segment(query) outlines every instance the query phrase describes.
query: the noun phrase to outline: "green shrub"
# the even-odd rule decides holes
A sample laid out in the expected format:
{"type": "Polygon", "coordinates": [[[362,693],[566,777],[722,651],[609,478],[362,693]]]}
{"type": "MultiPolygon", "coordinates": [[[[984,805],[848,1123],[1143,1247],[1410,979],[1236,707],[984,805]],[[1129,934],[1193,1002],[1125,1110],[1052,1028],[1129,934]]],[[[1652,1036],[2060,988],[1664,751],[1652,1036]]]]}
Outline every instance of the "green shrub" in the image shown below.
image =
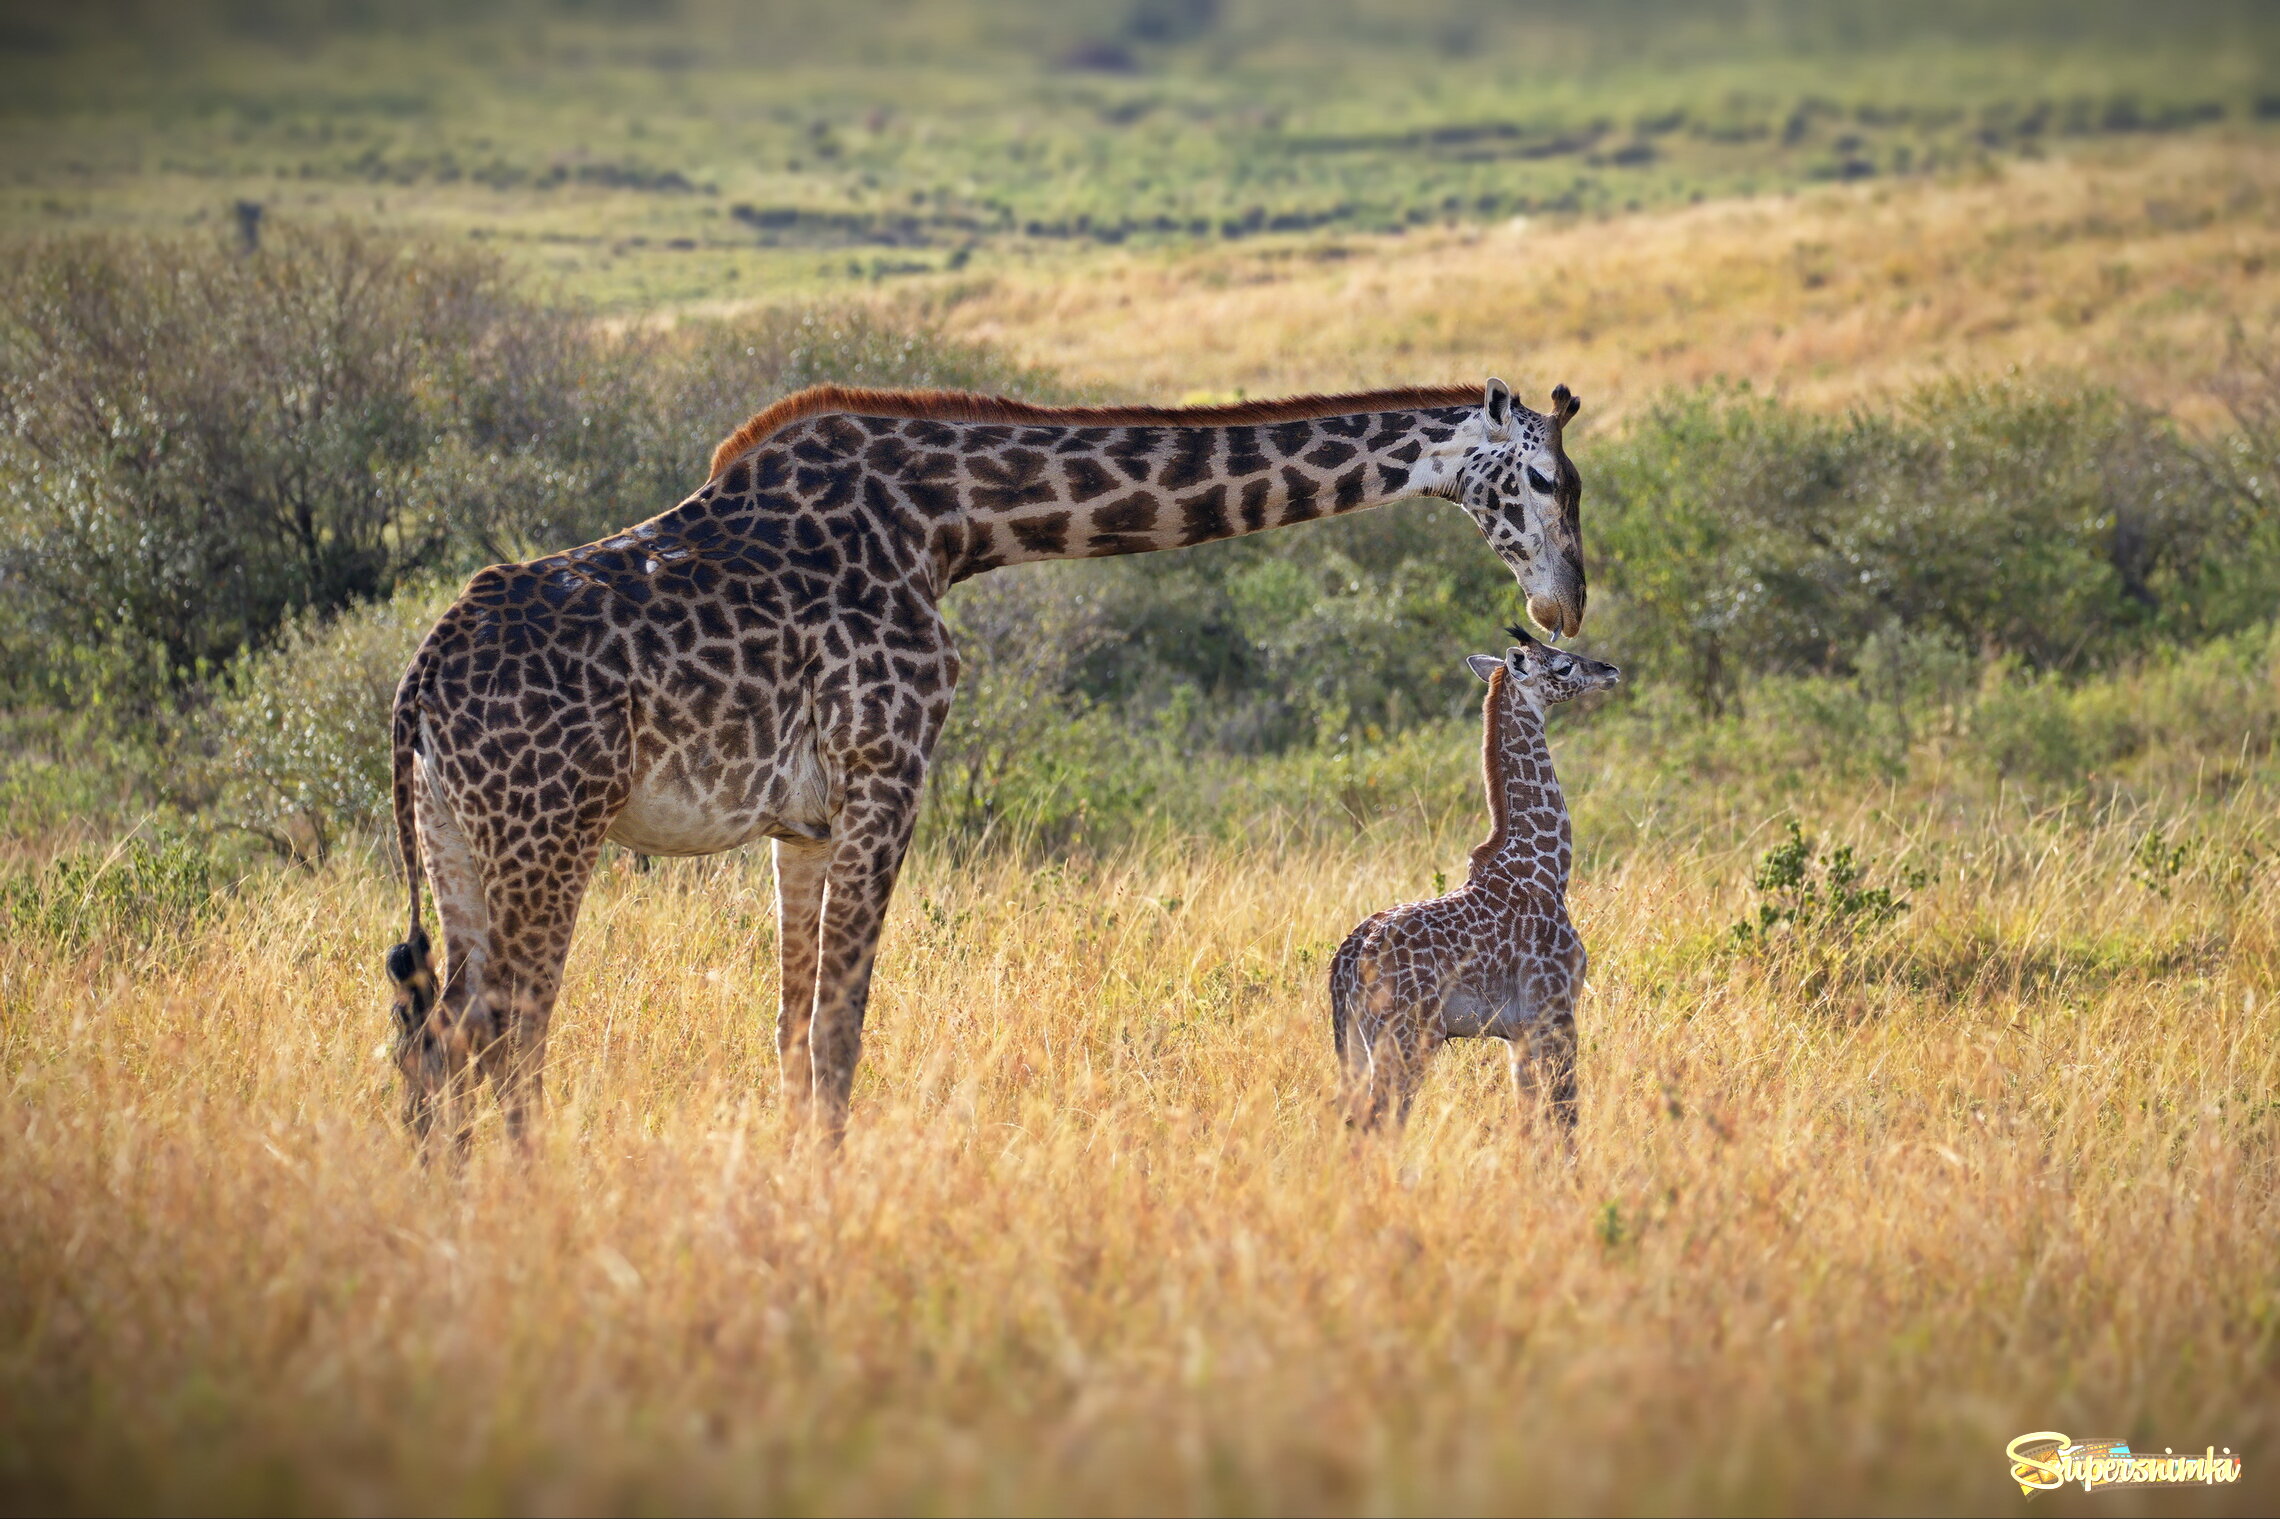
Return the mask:
{"type": "MultiPolygon", "coordinates": [[[[1807,688],[1763,687],[1766,676],[1830,676],[1881,705],[1869,713],[1841,686],[1832,698],[1858,730],[1845,764],[1899,765],[1924,718],[1966,705],[1988,657],[2071,676],[2259,622],[2280,608],[2280,560],[2267,519],[2159,418],[2097,391],[2005,382],[1930,387],[1890,414],[1824,417],[1742,391],[1713,389],[1670,398],[1621,437],[1577,442],[1594,597],[1587,643],[1627,666],[1627,692],[1677,685],[1713,716],[1752,688],[1810,700],[1807,688]]],[[[1143,729],[1178,720],[1181,745],[1255,754],[1341,738],[1357,742],[1463,716],[1474,698],[1456,653],[1497,647],[1517,605],[1510,578],[1459,512],[1429,501],[1202,548],[1096,565],[1096,585],[1122,635],[1086,654],[1075,684],[1143,729]]]]}
{"type": "Polygon", "coordinates": [[[252,833],[288,859],[320,861],[356,830],[370,828],[390,815],[390,715],[394,694],[415,649],[456,591],[433,587],[412,588],[390,601],[355,609],[328,621],[306,612],[288,624],[270,647],[239,658],[227,669],[208,719],[213,750],[212,773],[218,813],[228,824],[252,833]]]}
{"type": "Polygon", "coordinates": [[[2115,758],[2135,737],[2127,732],[2092,733],[2077,708],[2075,686],[2053,674],[2035,675],[2010,662],[1990,665],[1972,714],[1972,739],[1977,758],[1998,775],[2039,787],[2069,787],[2079,782],[2097,763],[2115,758]]]}
{"type": "MultiPolygon", "coordinates": [[[[1859,860],[1853,845],[1842,845],[1822,856],[1817,841],[1804,836],[1800,823],[1791,818],[1785,839],[1761,856],[1751,882],[1760,899],[1753,915],[1733,924],[1731,934],[1743,947],[1764,948],[1782,937],[1845,941],[1885,926],[1910,910],[1911,902],[1896,895],[1891,885],[1871,883],[1869,867],[1859,860]]],[[[1912,869],[1903,876],[1906,889],[1920,889],[1930,877],[1912,869]]]]}
{"type": "Polygon", "coordinates": [[[1585,452],[1587,543],[1595,557],[1596,643],[1646,677],[1679,681],[1714,713],[1755,673],[1856,674],[1873,639],[1920,641],[1912,663],[1943,649],[1920,674],[1952,683],[1959,650],[2014,656],[2032,669],[2071,672],[2110,665],[2163,639],[2196,639],[2270,617],[2280,602],[2280,557],[2162,418],[2100,392],[2005,382],[1931,386],[1893,414],[1818,417],[1744,391],[1707,391],[1668,399],[1628,434],[1585,452]]]}
{"type": "Polygon", "coordinates": [[[1110,632],[1098,602],[1063,565],[1040,565],[1000,571],[953,590],[944,607],[964,664],[959,689],[934,754],[928,790],[927,831],[965,848],[990,843],[1052,850],[1129,821],[1145,804],[1149,788],[1134,775],[1139,743],[1072,686],[1072,670],[1110,632]]]}
{"type": "Polygon", "coordinates": [[[1509,641],[1499,626],[1521,614],[1513,580],[1460,511],[1437,501],[1421,501],[1200,548],[1087,565],[1119,636],[1092,649],[1075,676],[1079,688],[1151,732],[1173,724],[1179,746],[1246,754],[1269,753],[1316,743],[1361,742],[1462,716],[1478,705],[1478,681],[1462,665],[1463,653],[1501,650],[1509,641]]]}
{"type": "Polygon", "coordinates": [[[604,327],[578,308],[537,300],[491,255],[355,229],[281,226],[250,254],[201,239],[77,237],[32,245],[0,277],[0,586],[0,687],[21,700],[151,699],[265,643],[288,618],[385,598],[408,578],[568,547],[663,510],[701,482],[718,439],[783,391],[820,380],[1038,390],[1039,379],[978,347],[852,309],[787,310],[660,329],[604,327]]]}
{"type": "Polygon", "coordinates": [[[200,843],[186,837],[168,837],[155,842],[136,835],[105,849],[89,848],[58,857],[40,870],[0,880],[0,922],[12,933],[38,936],[75,950],[100,937],[116,935],[147,947],[186,931],[216,912],[228,882],[210,853],[200,843]]]}
{"type": "MultiPolygon", "coordinates": [[[[12,262],[0,285],[0,570],[24,596],[20,614],[48,650],[114,645],[158,652],[160,674],[182,681],[260,641],[296,608],[330,611],[388,591],[407,570],[448,556],[461,518],[493,503],[459,498],[433,461],[468,454],[514,459],[533,490],[554,489],[569,461],[544,459],[550,424],[584,383],[575,319],[518,295],[493,259],[340,226],[319,231],[279,227],[259,254],[235,254],[212,240],[79,237],[37,244],[12,262]]],[[[68,660],[54,659],[40,675],[68,674],[68,660]]]]}
{"type": "Polygon", "coordinates": [[[2027,672],[2008,662],[1989,666],[1969,714],[1968,752],[1993,773],[2042,789],[2072,789],[2102,778],[2115,781],[2123,771],[2160,767],[2183,779],[2213,760],[2222,767],[2267,754],[2280,739],[2280,630],[2265,626],[2186,649],[2166,648],[2104,680],[2075,681],[2027,672]]]}

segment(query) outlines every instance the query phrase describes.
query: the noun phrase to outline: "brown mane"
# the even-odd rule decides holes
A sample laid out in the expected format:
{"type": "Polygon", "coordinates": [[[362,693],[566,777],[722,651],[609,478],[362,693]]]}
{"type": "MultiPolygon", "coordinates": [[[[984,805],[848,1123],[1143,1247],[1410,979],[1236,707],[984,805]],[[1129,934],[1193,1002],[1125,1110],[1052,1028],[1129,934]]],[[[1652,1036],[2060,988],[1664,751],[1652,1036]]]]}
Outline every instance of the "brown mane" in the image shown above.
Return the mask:
{"type": "Polygon", "coordinates": [[[1507,799],[1498,761],[1503,745],[1504,729],[1510,721],[1503,698],[1509,672],[1501,660],[1488,678],[1488,692],[1484,702],[1483,767],[1491,824],[1489,836],[1471,852],[1471,858],[1476,865],[1492,858],[1507,840],[1509,823],[1507,799]]]}
{"type": "Polygon", "coordinates": [[[800,420],[832,413],[942,421],[1090,426],[1221,426],[1258,424],[1375,412],[1479,405],[1481,387],[1416,387],[1324,396],[1312,395],[1191,407],[1125,406],[1042,406],[1003,397],[956,391],[873,389],[821,384],[798,391],[761,410],[715,449],[710,467],[713,476],[773,434],[800,420]]]}

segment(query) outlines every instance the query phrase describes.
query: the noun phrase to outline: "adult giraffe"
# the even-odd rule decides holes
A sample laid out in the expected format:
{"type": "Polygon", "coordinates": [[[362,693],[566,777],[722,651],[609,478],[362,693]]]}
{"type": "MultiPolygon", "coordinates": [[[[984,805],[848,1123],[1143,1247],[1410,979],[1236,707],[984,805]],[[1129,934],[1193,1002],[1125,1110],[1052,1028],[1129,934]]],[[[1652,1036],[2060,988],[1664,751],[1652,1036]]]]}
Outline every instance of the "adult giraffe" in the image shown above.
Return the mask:
{"type": "Polygon", "coordinates": [[[1563,385],[1539,415],[1493,378],[1484,389],[1400,390],[1197,408],[1051,408],[968,394],[812,387],[763,410],[717,448],[709,482],[676,507],[619,535],[556,556],[479,571],[416,652],[394,701],[393,808],[410,885],[410,937],[388,954],[406,1120],[423,1141],[439,1127],[464,1144],[475,1082],[489,1079],[517,1136],[540,1095],[546,1033],[584,887],[605,838],[651,853],[705,855],[765,837],[775,840],[782,992],[777,1036],[787,1101],[841,1133],[880,927],[917,813],[929,758],[960,669],[938,602],[957,581],[1012,563],[1171,549],[1358,510],[1422,492],[1457,501],[1515,573],[1535,620],[1572,635],[1586,607],[1576,477],[1560,438],[1579,405],[1563,385]],[[444,968],[438,976],[419,912],[422,859],[443,922],[444,968]]]}

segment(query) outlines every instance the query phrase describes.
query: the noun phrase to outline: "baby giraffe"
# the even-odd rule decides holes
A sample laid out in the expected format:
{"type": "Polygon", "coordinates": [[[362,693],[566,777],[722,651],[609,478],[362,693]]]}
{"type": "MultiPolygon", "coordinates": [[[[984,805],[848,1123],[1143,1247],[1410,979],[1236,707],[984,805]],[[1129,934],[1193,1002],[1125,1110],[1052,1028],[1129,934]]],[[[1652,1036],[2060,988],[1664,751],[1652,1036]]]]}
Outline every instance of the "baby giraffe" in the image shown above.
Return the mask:
{"type": "Polygon", "coordinates": [[[1523,1096],[1534,1085],[1567,1133],[1576,1124],[1575,1007],[1587,960],[1564,903],[1573,852],[1570,821],[1544,736],[1548,706],[1617,684],[1617,667],[1549,647],[1512,626],[1517,643],[1502,659],[1469,655],[1467,665],[1489,683],[1484,708],[1484,766],[1492,830],[1472,852],[1467,882],[1445,897],[1388,908],[1363,921],[1342,944],[1331,966],[1332,1033],[1347,1083],[1350,1122],[1371,1129],[1389,1114],[1404,1122],[1430,1055],[1448,1037],[1494,1037],[1508,1041],[1516,1090],[1523,1096]]]}

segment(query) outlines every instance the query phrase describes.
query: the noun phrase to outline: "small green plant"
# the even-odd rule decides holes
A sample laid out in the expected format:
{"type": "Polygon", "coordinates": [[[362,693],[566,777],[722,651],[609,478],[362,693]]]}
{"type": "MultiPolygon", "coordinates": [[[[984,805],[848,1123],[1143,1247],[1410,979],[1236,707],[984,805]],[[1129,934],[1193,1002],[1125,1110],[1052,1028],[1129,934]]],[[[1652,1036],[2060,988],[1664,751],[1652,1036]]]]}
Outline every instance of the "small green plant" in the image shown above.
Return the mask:
{"type": "MultiPolygon", "coordinates": [[[[1737,921],[1730,932],[1744,947],[1762,947],[1784,930],[1794,936],[1849,938],[1888,924],[1909,910],[1912,902],[1896,894],[1892,886],[1871,884],[1869,870],[1850,845],[1840,846],[1822,858],[1816,874],[1817,842],[1806,837],[1794,818],[1787,823],[1787,838],[1762,855],[1752,881],[1760,899],[1754,916],[1737,921]]],[[[1901,878],[1905,890],[1919,890],[1933,878],[1928,872],[1911,868],[1901,878]]]]}
{"type": "Polygon", "coordinates": [[[919,930],[920,938],[930,952],[945,951],[956,946],[964,936],[973,914],[970,908],[953,909],[929,896],[920,898],[921,923],[919,930]]]}
{"type": "Polygon", "coordinates": [[[2158,827],[2147,832],[2132,853],[2132,879],[2164,900],[2170,899],[2177,879],[2184,868],[2190,849],[2189,843],[2170,843],[2166,832],[2158,827]]]}

